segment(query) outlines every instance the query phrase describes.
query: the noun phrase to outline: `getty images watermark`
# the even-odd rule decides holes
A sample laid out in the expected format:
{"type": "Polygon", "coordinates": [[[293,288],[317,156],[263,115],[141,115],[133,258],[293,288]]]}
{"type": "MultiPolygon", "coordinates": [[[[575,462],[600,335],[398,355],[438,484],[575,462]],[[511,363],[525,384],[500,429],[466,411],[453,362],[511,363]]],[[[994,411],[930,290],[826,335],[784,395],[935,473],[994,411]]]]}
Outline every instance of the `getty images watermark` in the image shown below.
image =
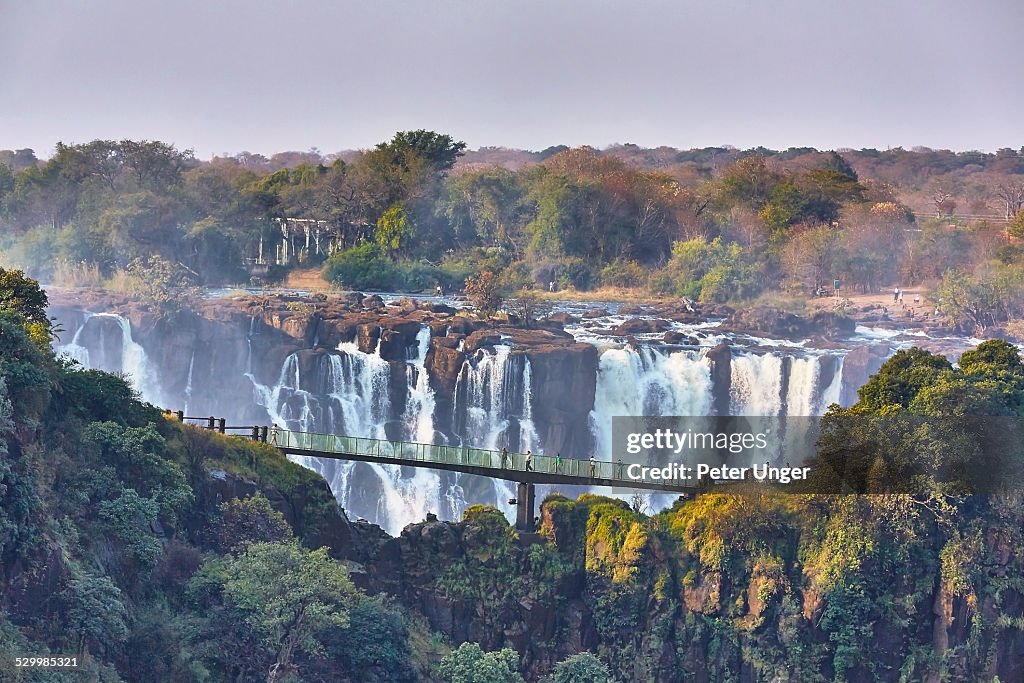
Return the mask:
{"type": "Polygon", "coordinates": [[[620,480],[649,483],[651,488],[682,492],[692,489],[743,482],[772,485],[778,491],[801,493],[928,493],[936,490],[954,494],[1024,492],[1024,419],[1013,416],[921,416],[904,411],[893,414],[828,415],[823,417],[613,417],[612,450],[620,480]]]}
{"type": "Polygon", "coordinates": [[[806,424],[797,430],[789,429],[777,418],[736,417],[614,417],[613,422],[613,450],[626,478],[636,481],[693,486],[709,483],[752,481],[786,484],[807,479],[810,468],[803,464],[807,454],[787,447],[782,442],[788,435],[796,444],[816,435],[807,433],[806,424]]]}

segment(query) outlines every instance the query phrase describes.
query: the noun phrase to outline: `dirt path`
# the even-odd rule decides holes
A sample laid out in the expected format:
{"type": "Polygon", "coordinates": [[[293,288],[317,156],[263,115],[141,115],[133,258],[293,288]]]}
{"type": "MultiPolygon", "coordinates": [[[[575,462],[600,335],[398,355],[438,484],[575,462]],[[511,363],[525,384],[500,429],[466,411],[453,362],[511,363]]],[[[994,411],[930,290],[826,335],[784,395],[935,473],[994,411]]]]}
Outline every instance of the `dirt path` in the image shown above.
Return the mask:
{"type": "MultiPolygon", "coordinates": [[[[877,306],[885,307],[891,320],[908,324],[921,323],[932,318],[935,308],[935,302],[929,299],[926,290],[922,287],[910,287],[903,290],[903,303],[893,302],[893,291],[870,294],[857,294],[841,297],[841,300],[848,300],[853,308],[863,310],[868,307],[877,306]],[[914,301],[919,296],[919,302],[914,301]]],[[[809,309],[813,311],[820,310],[830,310],[836,305],[837,297],[830,296],[809,299],[807,303],[809,309]]]]}
{"type": "Polygon", "coordinates": [[[331,288],[330,283],[323,278],[319,269],[296,269],[291,271],[283,284],[284,288],[297,289],[301,289],[313,291],[325,291],[331,288]]]}

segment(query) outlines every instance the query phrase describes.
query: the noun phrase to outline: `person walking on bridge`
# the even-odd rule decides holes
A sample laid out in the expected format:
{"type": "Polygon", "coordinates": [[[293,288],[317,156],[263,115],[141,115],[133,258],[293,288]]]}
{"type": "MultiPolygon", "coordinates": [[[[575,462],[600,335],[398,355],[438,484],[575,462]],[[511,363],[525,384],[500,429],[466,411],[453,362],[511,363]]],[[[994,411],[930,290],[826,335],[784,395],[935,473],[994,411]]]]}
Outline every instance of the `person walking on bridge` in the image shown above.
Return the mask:
{"type": "Polygon", "coordinates": [[[502,447],[501,454],[501,469],[506,469],[508,465],[508,458],[509,456],[507,447],[502,447]]]}
{"type": "Polygon", "coordinates": [[[525,455],[525,471],[531,472],[533,471],[532,464],[532,452],[528,449],[525,455]]]}
{"type": "Polygon", "coordinates": [[[560,473],[561,466],[562,460],[560,453],[561,452],[557,452],[555,458],[555,463],[554,461],[555,469],[555,473],[560,473]]]}

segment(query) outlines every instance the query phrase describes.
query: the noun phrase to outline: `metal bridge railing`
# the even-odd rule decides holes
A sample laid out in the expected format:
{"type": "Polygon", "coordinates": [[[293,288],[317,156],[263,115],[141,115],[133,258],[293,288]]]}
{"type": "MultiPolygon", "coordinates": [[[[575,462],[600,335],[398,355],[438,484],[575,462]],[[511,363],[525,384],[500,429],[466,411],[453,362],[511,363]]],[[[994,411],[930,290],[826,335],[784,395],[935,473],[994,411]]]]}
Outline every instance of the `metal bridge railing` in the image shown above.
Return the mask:
{"type": "MultiPolygon", "coordinates": [[[[271,428],[269,443],[283,448],[316,452],[356,455],[395,460],[396,464],[412,461],[510,470],[525,471],[526,455],[522,453],[506,453],[506,462],[502,464],[502,452],[461,446],[438,445],[326,434],[320,434],[271,428]]],[[[689,482],[627,476],[628,464],[620,462],[582,460],[534,454],[531,459],[531,470],[536,473],[566,476],[580,479],[582,485],[593,479],[620,481],[626,486],[640,482],[658,486],[684,486],[689,482]]]]}

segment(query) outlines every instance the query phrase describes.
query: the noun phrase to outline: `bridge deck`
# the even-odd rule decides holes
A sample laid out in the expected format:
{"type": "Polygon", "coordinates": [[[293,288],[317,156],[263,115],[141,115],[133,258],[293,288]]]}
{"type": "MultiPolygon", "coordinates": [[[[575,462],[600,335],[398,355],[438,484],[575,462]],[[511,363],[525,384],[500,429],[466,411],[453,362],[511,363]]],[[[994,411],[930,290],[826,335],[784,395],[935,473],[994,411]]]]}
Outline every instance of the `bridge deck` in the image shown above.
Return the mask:
{"type": "Polygon", "coordinates": [[[525,469],[526,454],[509,453],[504,467],[501,452],[467,447],[425,444],[283,430],[271,430],[269,442],[289,455],[370,462],[457,471],[524,483],[616,487],[693,494],[697,489],[692,483],[648,478],[632,478],[627,475],[628,464],[562,458],[560,464],[554,456],[532,455],[530,472],[525,469]]]}

